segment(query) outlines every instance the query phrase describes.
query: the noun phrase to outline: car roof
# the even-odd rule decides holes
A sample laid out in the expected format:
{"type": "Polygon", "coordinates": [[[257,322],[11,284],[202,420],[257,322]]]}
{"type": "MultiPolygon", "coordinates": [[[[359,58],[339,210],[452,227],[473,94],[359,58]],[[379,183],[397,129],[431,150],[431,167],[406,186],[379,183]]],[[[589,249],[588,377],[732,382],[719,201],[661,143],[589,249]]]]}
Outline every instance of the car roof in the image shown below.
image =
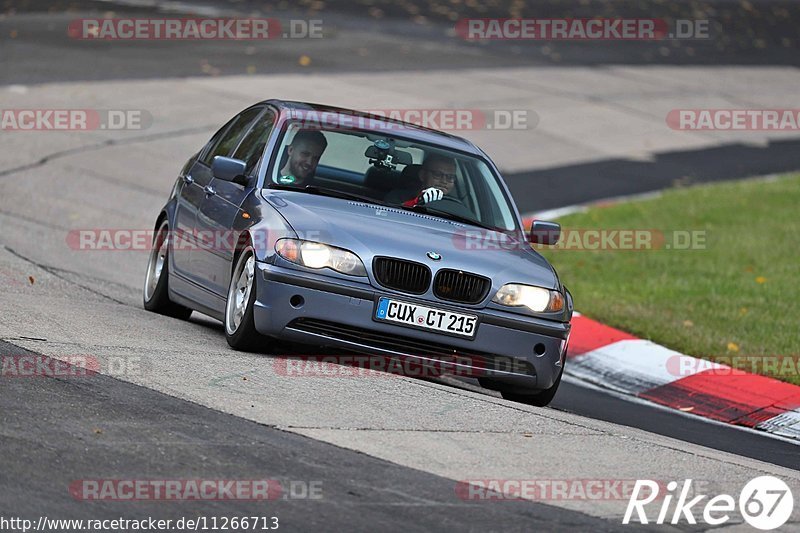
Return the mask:
{"type": "MultiPolygon", "coordinates": [[[[272,99],[261,102],[261,104],[269,104],[279,109],[282,115],[291,112],[292,118],[301,118],[305,116],[317,118],[320,114],[324,113],[330,117],[332,123],[339,123],[336,118],[341,117],[344,124],[348,120],[352,121],[353,117],[360,117],[376,122],[389,123],[402,126],[402,137],[409,140],[433,144],[445,148],[464,152],[478,156],[484,156],[483,152],[472,143],[464,138],[414,124],[394,119],[356,110],[320,104],[305,102],[272,99]]],[[[375,131],[384,132],[388,129],[376,128],[375,131]]],[[[362,129],[370,130],[371,128],[366,127],[362,129]]]]}

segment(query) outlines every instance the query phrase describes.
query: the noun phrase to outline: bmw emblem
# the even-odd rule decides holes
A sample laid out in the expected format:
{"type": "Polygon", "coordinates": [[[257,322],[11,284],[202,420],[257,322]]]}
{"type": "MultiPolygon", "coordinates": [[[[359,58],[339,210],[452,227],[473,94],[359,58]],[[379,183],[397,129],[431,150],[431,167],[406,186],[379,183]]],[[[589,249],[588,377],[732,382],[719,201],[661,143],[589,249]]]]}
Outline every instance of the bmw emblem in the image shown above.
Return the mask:
{"type": "Polygon", "coordinates": [[[436,252],[430,251],[431,252],[427,252],[427,256],[432,260],[435,261],[437,261],[441,260],[442,256],[436,252]]]}

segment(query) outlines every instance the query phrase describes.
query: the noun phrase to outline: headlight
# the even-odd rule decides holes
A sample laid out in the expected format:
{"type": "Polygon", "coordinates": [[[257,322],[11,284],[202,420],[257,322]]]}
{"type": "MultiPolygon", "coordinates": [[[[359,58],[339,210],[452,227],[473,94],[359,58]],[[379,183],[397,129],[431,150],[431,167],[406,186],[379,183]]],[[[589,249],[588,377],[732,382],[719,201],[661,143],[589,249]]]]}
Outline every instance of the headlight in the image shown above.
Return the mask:
{"type": "Polygon", "coordinates": [[[332,267],[331,260],[333,255],[331,249],[327,245],[306,241],[301,244],[300,248],[302,263],[309,268],[319,269],[327,267],[332,267]]]}
{"type": "Polygon", "coordinates": [[[357,276],[367,276],[366,270],[360,258],[352,252],[324,244],[310,241],[302,241],[294,239],[281,239],[276,242],[275,249],[278,255],[290,262],[314,269],[330,268],[343,274],[357,276]]]}
{"type": "Polygon", "coordinates": [[[519,284],[506,284],[497,292],[493,299],[494,302],[508,306],[523,306],[527,307],[534,312],[558,312],[563,310],[564,306],[564,297],[560,292],[539,287],[519,284]]]}

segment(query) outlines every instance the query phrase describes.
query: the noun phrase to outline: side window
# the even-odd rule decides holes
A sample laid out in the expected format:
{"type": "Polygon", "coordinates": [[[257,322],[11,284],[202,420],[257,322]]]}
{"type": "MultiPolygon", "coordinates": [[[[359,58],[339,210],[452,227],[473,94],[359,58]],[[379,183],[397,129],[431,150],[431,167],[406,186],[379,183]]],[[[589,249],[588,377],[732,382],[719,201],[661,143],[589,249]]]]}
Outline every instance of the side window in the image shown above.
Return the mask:
{"type": "Polygon", "coordinates": [[[205,163],[207,156],[211,153],[232,124],[238,119],[238,116],[232,119],[219,129],[212,137],[208,143],[204,147],[198,155],[205,153],[200,160],[205,163]]]}
{"type": "Polygon", "coordinates": [[[263,107],[257,107],[246,110],[230,122],[230,125],[215,145],[204,156],[202,162],[207,165],[210,166],[215,156],[228,156],[237,145],[239,140],[253,120],[263,111],[263,107]]]}
{"type": "Polygon", "coordinates": [[[267,111],[247,134],[239,145],[233,157],[246,162],[246,175],[250,175],[255,170],[262,155],[274,124],[275,117],[272,111],[267,111]]]}

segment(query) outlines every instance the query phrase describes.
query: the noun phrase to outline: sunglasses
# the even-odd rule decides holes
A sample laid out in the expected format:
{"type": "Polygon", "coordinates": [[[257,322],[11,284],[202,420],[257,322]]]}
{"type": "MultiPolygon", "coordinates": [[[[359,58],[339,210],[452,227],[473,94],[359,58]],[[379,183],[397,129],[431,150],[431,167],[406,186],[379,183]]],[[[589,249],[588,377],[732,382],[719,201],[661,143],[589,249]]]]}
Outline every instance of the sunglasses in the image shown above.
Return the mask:
{"type": "Polygon", "coordinates": [[[435,170],[428,170],[429,175],[434,179],[438,181],[442,181],[447,182],[454,183],[456,179],[456,174],[451,174],[445,173],[441,171],[435,170]]]}

